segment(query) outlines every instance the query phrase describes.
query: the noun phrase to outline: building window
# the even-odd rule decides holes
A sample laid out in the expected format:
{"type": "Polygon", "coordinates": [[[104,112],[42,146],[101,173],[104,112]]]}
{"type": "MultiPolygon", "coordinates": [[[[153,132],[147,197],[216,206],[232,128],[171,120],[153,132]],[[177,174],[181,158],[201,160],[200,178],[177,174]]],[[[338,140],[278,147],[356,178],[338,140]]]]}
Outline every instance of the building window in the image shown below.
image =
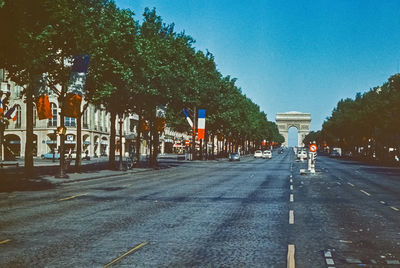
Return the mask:
{"type": "MultiPolygon", "coordinates": [[[[21,87],[17,85],[14,87],[15,93],[17,98],[20,98],[22,95],[22,87],[21,87]]],[[[10,88],[9,89],[10,91],[10,88]]]]}
{"type": "Polygon", "coordinates": [[[49,119],[48,123],[48,127],[56,127],[57,125],[57,115],[58,111],[57,106],[55,103],[51,103],[51,108],[53,117],[50,119],[49,119]]]}
{"type": "Polygon", "coordinates": [[[83,121],[82,119],[83,123],[83,128],[88,129],[88,117],[89,109],[87,109],[83,114],[83,121]]]}
{"type": "Polygon", "coordinates": [[[74,118],[69,117],[65,117],[65,126],[74,127],[76,127],[76,119],[74,118]]]}
{"type": "Polygon", "coordinates": [[[21,128],[21,108],[18,104],[16,107],[17,114],[17,118],[15,126],[15,128],[21,128]]]}

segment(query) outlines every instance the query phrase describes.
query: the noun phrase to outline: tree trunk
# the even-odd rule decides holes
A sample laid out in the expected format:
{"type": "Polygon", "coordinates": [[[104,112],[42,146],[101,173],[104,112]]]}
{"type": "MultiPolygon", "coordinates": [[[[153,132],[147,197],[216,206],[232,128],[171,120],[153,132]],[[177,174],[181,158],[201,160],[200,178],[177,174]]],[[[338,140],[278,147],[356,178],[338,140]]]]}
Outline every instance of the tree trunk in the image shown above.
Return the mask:
{"type": "Polygon", "coordinates": [[[79,173],[81,170],[81,165],[82,147],[82,113],[79,113],[78,117],[77,118],[77,128],[76,151],[75,168],[75,172],[79,173]]]}
{"type": "Polygon", "coordinates": [[[158,153],[159,139],[158,131],[157,131],[155,122],[156,120],[156,109],[154,108],[151,116],[150,117],[150,152],[149,163],[150,167],[155,167],[158,165],[157,160],[158,153]]]}
{"type": "Polygon", "coordinates": [[[25,176],[28,178],[33,177],[34,173],[33,166],[33,89],[31,85],[28,85],[26,89],[26,138],[25,153],[24,160],[25,172],[25,176]]]}
{"type": "Polygon", "coordinates": [[[116,144],[115,146],[116,134],[116,123],[115,125],[116,117],[116,113],[112,111],[110,113],[110,134],[109,159],[109,169],[113,170],[116,168],[115,161],[115,150],[116,144]]]}
{"type": "MultiPolygon", "coordinates": [[[[215,159],[214,150],[215,152],[215,144],[214,143],[215,139],[215,135],[213,135],[211,136],[212,142],[212,150],[211,155],[212,159],[215,159]]],[[[218,145],[218,140],[217,142],[217,147],[218,145]]]]}
{"type": "Polygon", "coordinates": [[[200,139],[200,160],[203,160],[203,139],[200,139]]]}
{"type": "Polygon", "coordinates": [[[0,119],[1,120],[0,123],[0,161],[3,161],[3,143],[4,137],[5,125],[5,121],[4,119],[0,119]]]}
{"type": "Polygon", "coordinates": [[[154,144],[153,137],[153,123],[151,118],[150,117],[149,124],[149,150],[150,148],[148,160],[147,162],[150,167],[152,166],[153,149],[153,142],[154,144]]]}
{"type": "Polygon", "coordinates": [[[139,167],[140,167],[140,159],[141,139],[141,133],[142,135],[140,124],[140,119],[139,122],[138,126],[136,130],[137,134],[136,139],[136,166],[139,167]]]}
{"type": "Polygon", "coordinates": [[[152,165],[153,167],[157,167],[158,165],[157,159],[159,152],[159,134],[155,126],[153,126],[154,130],[154,134],[153,139],[154,139],[153,144],[153,154],[152,165]]]}
{"type": "Polygon", "coordinates": [[[88,103],[86,103],[83,108],[82,111],[83,112],[79,111],[79,114],[77,118],[77,128],[76,153],[75,168],[75,172],[81,172],[82,154],[82,117],[88,106],[88,103]]]}
{"type": "Polygon", "coordinates": [[[123,116],[121,113],[119,116],[118,114],[119,120],[119,152],[119,170],[122,170],[123,168],[123,164],[122,146],[122,134],[123,120],[123,116]]]}
{"type": "MultiPolygon", "coordinates": [[[[62,133],[60,133],[60,144],[59,148],[60,162],[60,172],[58,176],[60,178],[65,178],[69,177],[66,175],[66,169],[65,162],[66,164],[65,154],[64,149],[65,151],[65,135],[63,130],[62,133]]],[[[63,129],[65,128],[65,120],[64,116],[63,107],[64,97],[59,96],[59,104],[61,109],[60,116],[60,125],[62,128],[63,129]]]]}
{"type": "Polygon", "coordinates": [[[192,142],[192,149],[191,151],[192,155],[192,159],[190,160],[195,160],[196,154],[196,126],[197,118],[196,120],[197,114],[196,106],[194,106],[193,111],[193,125],[192,142]]]}

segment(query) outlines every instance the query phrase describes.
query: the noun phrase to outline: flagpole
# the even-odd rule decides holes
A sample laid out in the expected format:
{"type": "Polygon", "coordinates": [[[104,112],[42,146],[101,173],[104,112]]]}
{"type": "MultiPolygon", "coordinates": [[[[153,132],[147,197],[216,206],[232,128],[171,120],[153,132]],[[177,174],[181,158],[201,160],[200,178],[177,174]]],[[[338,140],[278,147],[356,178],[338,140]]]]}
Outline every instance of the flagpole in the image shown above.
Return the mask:
{"type": "Polygon", "coordinates": [[[195,147],[196,143],[195,139],[196,135],[196,125],[197,119],[196,121],[197,113],[196,106],[194,106],[193,111],[193,125],[192,142],[192,159],[190,160],[195,160],[195,156],[196,152],[195,149],[196,149],[195,147]]]}

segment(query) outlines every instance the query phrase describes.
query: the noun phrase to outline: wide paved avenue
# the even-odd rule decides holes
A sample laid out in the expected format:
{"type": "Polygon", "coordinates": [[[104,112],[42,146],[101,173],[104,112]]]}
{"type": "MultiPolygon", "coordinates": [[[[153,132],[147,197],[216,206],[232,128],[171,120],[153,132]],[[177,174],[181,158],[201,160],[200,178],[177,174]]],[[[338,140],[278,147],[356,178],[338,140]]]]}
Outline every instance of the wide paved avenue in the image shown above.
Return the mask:
{"type": "Polygon", "coordinates": [[[0,267],[283,267],[321,268],[334,267],[400,267],[400,169],[365,165],[360,163],[318,156],[315,175],[300,175],[299,169],[306,168],[306,162],[297,162],[293,151],[288,149],[282,155],[274,151],[272,159],[255,159],[250,156],[242,157],[241,162],[213,161],[185,162],[173,167],[128,175],[63,183],[53,188],[36,191],[23,191],[0,194],[0,267]]]}

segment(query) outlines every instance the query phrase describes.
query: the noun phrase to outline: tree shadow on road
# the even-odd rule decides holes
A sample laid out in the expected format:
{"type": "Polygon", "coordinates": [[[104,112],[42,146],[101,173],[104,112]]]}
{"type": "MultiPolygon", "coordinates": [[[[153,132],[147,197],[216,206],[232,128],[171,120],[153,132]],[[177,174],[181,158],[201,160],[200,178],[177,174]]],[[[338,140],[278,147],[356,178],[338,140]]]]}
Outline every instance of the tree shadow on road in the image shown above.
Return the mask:
{"type": "Polygon", "coordinates": [[[46,181],[37,178],[35,179],[28,179],[17,175],[7,174],[6,176],[2,176],[5,174],[1,174],[0,181],[0,193],[8,192],[23,191],[39,191],[51,189],[55,188],[56,187],[52,184],[46,181]]]}

